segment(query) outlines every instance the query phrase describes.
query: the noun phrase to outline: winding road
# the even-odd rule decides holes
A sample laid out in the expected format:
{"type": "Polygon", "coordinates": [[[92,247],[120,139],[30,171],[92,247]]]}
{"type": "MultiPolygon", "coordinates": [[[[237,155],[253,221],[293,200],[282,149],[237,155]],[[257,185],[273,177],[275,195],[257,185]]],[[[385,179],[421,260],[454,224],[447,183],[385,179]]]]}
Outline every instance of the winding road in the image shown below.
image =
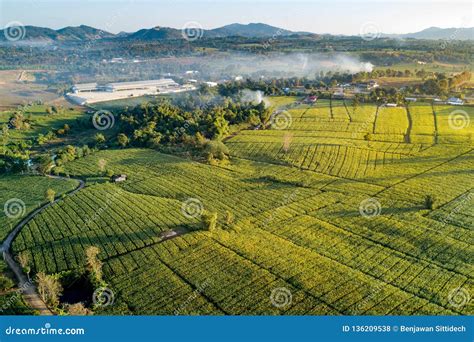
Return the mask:
{"type": "MultiPolygon", "coordinates": [[[[3,255],[4,259],[17,278],[19,290],[23,295],[29,306],[40,313],[40,315],[53,315],[53,313],[42,300],[37,291],[36,287],[33,282],[29,280],[27,276],[23,273],[22,268],[13,257],[10,250],[11,249],[11,245],[14,239],[25,225],[45,209],[58,202],[63,197],[59,197],[50,203],[47,203],[36,209],[25,217],[9,234],[0,247],[0,251],[3,255]]],[[[66,196],[71,196],[80,190],[85,187],[85,182],[79,179],[48,175],[48,178],[66,180],[75,180],[79,182],[79,185],[73,190],[67,193],[66,196]]]]}

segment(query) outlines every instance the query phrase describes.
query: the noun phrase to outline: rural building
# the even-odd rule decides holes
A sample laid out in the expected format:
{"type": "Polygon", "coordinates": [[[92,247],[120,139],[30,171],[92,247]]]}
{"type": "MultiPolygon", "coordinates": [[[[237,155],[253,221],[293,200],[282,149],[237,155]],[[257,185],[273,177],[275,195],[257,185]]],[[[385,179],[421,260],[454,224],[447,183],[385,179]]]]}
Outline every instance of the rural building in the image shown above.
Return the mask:
{"type": "Polygon", "coordinates": [[[447,104],[454,105],[463,105],[464,103],[464,101],[458,98],[452,97],[447,100],[447,104]]]}
{"type": "Polygon", "coordinates": [[[140,81],[130,82],[123,82],[109,83],[104,86],[105,91],[112,92],[120,91],[137,90],[148,90],[157,91],[161,89],[170,88],[175,88],[179,86],[174,80],[167,78],[163,78],[165,79],[155,80],[140,81]]]}
{"type": "Polygon", "coordinates": [[[318,98],[317,96],[313,95],[306,97],[303,101],[303,103],[316,103],[318,98]]]}
{"type": "Polygon", "coordinates": [[[333,97],[341,99],[344,98],[344,92],[343,88],[341,88],[337,89],[333,94],[333,97]]]}
{"type": "Polygon", "coordinates": [[[164,240],[172,238],[178,236],[178,234],[177,232],[173,230],[169,230],[169,231],[162,232],[160,235],[160,237],[164,240]]]}
{"type": "Polygon", "coordinates": [[[395,103],[387,103],[386,102],[385,107],[397,107],[397,104],[395,103]]]}
{"type": "Polygon", "coordinates": [[[113,175],[111,179],[112,181],[116,183],[121,182],[123,182],[127,180],[127,175],[123,174],[119,174],[121,175],[113,175]]]}
{"type": "Polygon", "coordinates": [[[406,96],[405,101],[410,102],[415,102],[418,100],[415,98],[411,97],[407,97],[406,96]]]}
{"type": "Polygon", "coordinates": [[[81,92],[85,92],[98,91],[98,84],[96,83],[85,83],[83,84],[77,84],[72,87],[72,91],[77,94],[77,93],[81,92]]]}
{"type": "Polygon", "coordinates": [[[96,83],[77,84],[72,87],[72,92],[66,94],[66,97],[72,101],[81,105],[123,99],[148,95],[153,95],[174,93],[195,90],[195,86],[188,84],[184,85],[180,85],[170,78],[162,78],[164,79],[128,82],[117,82],[100,85],[96,83]]]}
{"type": "Polygon", "coordinates": [[[368,82],[361,82],[356,84],[356,87],[362,90],[370,90],[379,87],[379,84],[375,81],[372,80],[368,82]]]}

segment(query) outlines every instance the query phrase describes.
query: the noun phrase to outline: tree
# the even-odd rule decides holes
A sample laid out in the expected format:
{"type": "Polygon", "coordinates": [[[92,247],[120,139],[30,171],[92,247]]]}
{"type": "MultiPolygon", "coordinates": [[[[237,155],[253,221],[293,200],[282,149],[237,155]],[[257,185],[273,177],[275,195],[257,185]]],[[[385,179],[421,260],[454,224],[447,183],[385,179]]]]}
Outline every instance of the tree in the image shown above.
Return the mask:
{"type": "Polygon", "coordinates": [[[40,156],[38,160],[38,168],[37,166],[38,171],[42,174],[47,174],[51,168],[54,164],[52,160],[51,156],[47,155],[42,155],[44,156],[40,156]]]}
{"type": "Polygon", "coordinates": [[[14,282],[9,278],[3,275],[0,275],[0,291],[8,290],[14,286],[14,282]]]}
{"type": "Polygon", "coordinates": [[[53,203],[55,198],[56,193],[53,189],[49,188],[50,189],[47,189],[45,194],[45,198],[48,202],[53,203]]]}
{"type": "Polygon", "coordinates": [[[7,144],[8,146],[9,140],[9,131],[8,124],[7,126],[6,124],[2,126],[2,130],[1,132],[0,139],[1,145],[5,148],[7,144]]]}
{"type": "Polygon", "coordinates": [[[95,139],[96,145],[101,145],[105,143],[106,141],[106,140],[105,136],[101,133],[97,133],[95,136],[95,139]]]}
{"type": "Polygon", "coordinates": [[[358,107],[360,103],[360,100],[358,95],[356,94],[353,100],[352,104],[353,108],[353,112],[355,113],[355,112],[358,107]]]}
{"type": "Polygon", "coordinates": [[[123,133],[119,133],[117,137],[118,144],[122,147],[126,147],[129,143],[129,138],[123,133]]]}
{"type": "Polygon", "coordinates": [[[59,297],[61,296],[63,289],[59,281],[56,277],[46,274],[42,272],[39,272],[36,277],[36,279],[38,286],[38,291],[40,295],[44,302],[56,308],[59,304],[59,297]]]}
{"type": "Polygon", "coordinates": [[[227,225],[231,225],[233,223],[234,219],[233,215],[231,211],[227,210],[226,212],[225,221],[227,225]]]}
{"type": "Polygon", "coordinates": [[[30,266],[29,265],[29,259],[28,254],[24,251],[23,251],[19,253],[17,257],[19,263],[25,273],[26,273],[28,277],[29,279],[29,274],[31,270],[30,266]]]}
{"type": "Polygon", "coordinates": [[[11,126],[18,130],[24,129],[28,129],[30,126],[29,122],[24,118],[24,116],[23,112],[19,111],[20,112],[15,112],[11,118],[10,118],[9,122],[11,126]]]}
{"type": "Polygon", "coordinates": [[[217,223],[217,216],[218,218],[217,212],[210,213],[208,212],[204,212],[201,218],[202,218],[202,222],[204,230],[213,231],[216,229],[217,223]]]}
{"type": "Polygon", "coordinates": [[[86,308],[82,302],[77,302],[79,303],[71,304],[67,305],[67,311],[69,315],[74,316],[83,316],[92,315],[93,313],[91,309],[86,308]]]}
{"type": "Polygon", "coordinates": [[[98,255],[100,252],[99,248],[95,246],[91,246],[86,249],[86,266],[91,276],[91,281],[94,283],[100,283],[102,280],[102,262],[98,259],[98,255]]]}
{"type": "Polygon", "coordinates": [[[221,160],[224,160],[229,154],[229,150],[227,146],[223,143],[220,141],[210,141],[206,142],[204,150],[207,154],[211,154],[221,160]]]}
{"type": "Polygon", "coordinates": [[[426,195],[425,198],[424,204],[426,209],[433,210],[435,202],[436,201],[434,196],[430,195],[426,195]]]}

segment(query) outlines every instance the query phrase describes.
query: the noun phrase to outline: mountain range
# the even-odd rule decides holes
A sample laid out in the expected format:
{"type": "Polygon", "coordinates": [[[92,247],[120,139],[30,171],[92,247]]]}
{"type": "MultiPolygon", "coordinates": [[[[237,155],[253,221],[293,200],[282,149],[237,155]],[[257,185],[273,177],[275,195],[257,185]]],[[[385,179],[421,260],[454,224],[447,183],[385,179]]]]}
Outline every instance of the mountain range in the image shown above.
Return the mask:
{"type": "MultiPolygon", "coordinates": [[[[48,28],[33,26],[25,26],[23,40],[30,41],[56,42],[67,41],[76,41],[101,39],[154,40],[178,39],[182,38],[182,30],[168,27],[155,27],[147,29],[141,29],[135,32],[128,33],[124,32],[115,34],[84,25],[74,27],[71,26],[56,30],[48,28]]],[[[236,36],[250,38],[266,38],[282,36],[299,35],[313,35],[313,33],[307,32],[296,32],[261,23],[240,24],[235,23],[225,26],[208,30],[200,30],[198,34],[208,38],[218,38],[236,36]]],[[[466,40],[474,40],[474,27],[468,28],[445,28],[431,27],[419,32],[404,34],[380,34],[381,37],[396,38],[433,39],[466,40]]],[[[0,34],[0,41],[5,41],[8,35],[5,28],[0,34]]]]}
{"type": "Polygon", "coordinates": [[[474,40],[474,27],[468,28],[447,28],[431,27],[421,31],[412,33],[402,34],[383,34],[382,36],[393,38],[403,38],[426,39],[432,39],[455,40],[474,40]]]}

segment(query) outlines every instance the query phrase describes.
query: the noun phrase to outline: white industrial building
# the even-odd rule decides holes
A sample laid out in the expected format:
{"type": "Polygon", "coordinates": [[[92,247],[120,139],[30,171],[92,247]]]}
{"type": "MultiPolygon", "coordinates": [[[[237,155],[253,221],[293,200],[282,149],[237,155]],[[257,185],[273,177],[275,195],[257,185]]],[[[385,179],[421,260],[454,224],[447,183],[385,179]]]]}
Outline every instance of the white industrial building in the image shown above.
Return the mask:
{"type": "Polygon", "coordinates": [[[196,87],[188,84],[184,85],[180,85],[170,78],[163,78],[165,79],[128,82],[121,82],[109,83],[101,85],[95,83],[77,84],[72,87],[72,92],[65,95],[72,101],[81,105],[115,100],[150,95],[155,95],[177,93],[196,89],[196,87]]]}

